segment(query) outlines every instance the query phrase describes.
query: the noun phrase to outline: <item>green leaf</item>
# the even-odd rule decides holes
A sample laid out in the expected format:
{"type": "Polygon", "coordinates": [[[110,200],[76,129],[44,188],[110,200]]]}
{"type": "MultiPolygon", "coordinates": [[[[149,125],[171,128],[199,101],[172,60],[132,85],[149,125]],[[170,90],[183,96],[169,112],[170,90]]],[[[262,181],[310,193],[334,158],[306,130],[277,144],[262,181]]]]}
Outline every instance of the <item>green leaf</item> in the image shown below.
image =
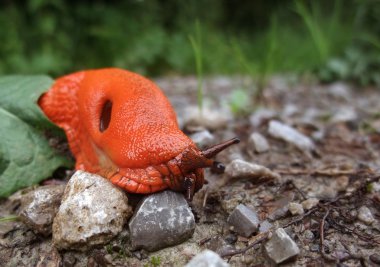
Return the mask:
{"type": "Polygon", "coordinates": [[[49,121],[47,117],[43,113],[37,104],[37,102],[42,93],[48,90],[53,83],[55,81],[48,76],[40,75],[32,75],[28,76],[18,75],[10,75],[8,76],[0,77],[0,107],[6,110],[34,127],[43,128],[58,129],[55,125],[49,121]]]}
{"type": "Polygon", "coordinates": [[[50,176],[54,170],[61,166],[69,166],[70,162],[64,157],[57,154],[52,147],[50,147],[41,130],[32,126],[40,128],[52,127],[52,123],[47,119],[39,109],[36,102],[40,94],[48,88],[53,81],[45,76],[9,76],[0,78],[0,197],[6,197],[17,190],[37,183],[50,176]]]}

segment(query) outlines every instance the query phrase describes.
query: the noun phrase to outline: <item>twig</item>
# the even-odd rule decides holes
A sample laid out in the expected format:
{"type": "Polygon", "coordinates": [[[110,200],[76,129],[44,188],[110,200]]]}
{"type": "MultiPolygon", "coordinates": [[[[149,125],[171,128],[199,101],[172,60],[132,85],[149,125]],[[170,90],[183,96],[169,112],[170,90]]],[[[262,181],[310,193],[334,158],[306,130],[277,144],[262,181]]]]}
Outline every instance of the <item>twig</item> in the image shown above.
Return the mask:
{"type": "Polygon", "coordinates": [[[202,208],[205,208],[206,205],[209,192],[209,187],[206,187],[204,196],[202,204],[202,208]]]}
{"type": "Polygon", "coordinates": [[[334,223],[332,224],[333,228],[335,224],[336,225],[340,227],[345,229],[347,231],[356,235],[363,240],[367,242],[373,242],[379,245],[380,245],[380,241],[378,241],[372,236],[365,235],[359,232],[355,229],[352,229],[347,226],[344,225],[334,220],[333,221],[334,223]]]}
{"type": "Polygon", "coordinates": [[[204,238],[199,241],[198,240],[198,245],[201,246],[210,241],[211,239],[211,237],[207,237],[205,238],[204,238]]]}
{"type": "Polygon", "coordinates": [[[230,251],[226,251],[219,256],[224,257],[230,257],[236,255],[245,253],[247,251],[252,248],[256,245],[264,241],[268,238],[269,234],[269,232],[265,232],[256,236],[254,241],[246,247],[242,249],[230,251]]]}
{"type": "Polygon", "coordinates": [[[321,251],[325,252],[324,251],[324,247],[323,245],[324,239],[324,231],[325,221],[330,212],[330,208],[328,208],[326,212],[321,221],[320,226],[320,245],[321,251]]]}
{"type": "Polygon", "coordinates": [[[317,208],[313,208],[311,209],[302,215],[301,215],[293,220],[282,226],[282,228],[286,228],[296,223],[301,221],[306,217],[310,215],[319,209],[317,208]]]}
{"type": "Polygon", "coordinates": [[[286,170],[274,170],[274,172],[276,172],[280,174],[289,175],[308,175],[315,176],[319,175],[324,176],[331,176],[350,175],[357,174],[357,171],[355,170],[304,170],[306,169],[301,170],[290,169],[286,170]]]}
{"type": "Polygon", "coordinates": [[[331,261],[336,261],[336,259],[335,258],[330,256],[326,254],[324,247],[324,229],[326,218],[327,218],[329,214],[331,209],[329,208],[327,208],[327,210],[322,219],[320,225],[320,250],[322,255],[324,259],[331,261]]]}

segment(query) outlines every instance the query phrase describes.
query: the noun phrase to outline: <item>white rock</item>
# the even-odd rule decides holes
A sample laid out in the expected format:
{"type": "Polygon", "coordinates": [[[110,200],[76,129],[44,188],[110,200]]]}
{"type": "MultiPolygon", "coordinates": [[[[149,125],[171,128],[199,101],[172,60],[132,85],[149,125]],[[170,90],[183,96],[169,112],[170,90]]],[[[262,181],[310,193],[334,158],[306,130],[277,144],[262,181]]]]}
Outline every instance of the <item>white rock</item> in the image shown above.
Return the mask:
{"type": "Polygon", "coordinates": [[[197,106],[192,106],[185,109],[184,118],[184,125],[188,127],[195,126],[202,126],[210,130],[214,130],[226,127],[227,123],[232,117],[231,113],[226,110],[219,109],[219,110],[215,109],[211,109],[206,107],[205,106],[201,112],[197,106]]]}
{"type": "Polygon", "coordinates": [[[264,177],[272,179],[279,179],[280,175],[261,165],[254,164],[244,161],[240,159],[236,159],[227,165],[225,172],[229,177],[234,178],[248,178],[252,179],[264,177]]]}
{"type": "Polygon", "coordinates": [[[339,82],[337,82],[332,84],[331,84],[328,89],[329,94],[339,99],[339,98],[343,100],[350,101],[351,97],[351,93],[350,89],[347,84],[339,82]]]}
{"type": "Polygon", "coordinates": [[[341,122],[349,122],[354,121],[358,119],[358,116],[354,108],[347,106],[345,107],[343,107],[337,110],[331,119],[331,121],[336,123],[341,122]]]}
{"type": "Polygon", "coordinates": [[[196,144],[198,148],[204,148],[214,143],[215,138],[208,130],[204,130],[204,131],[197,132],[193,134],[190,135],[190,137],[195,144],[196,144]]]}
{"type": "Polygon", "coordinates": [[[268,151],[270,147],[269,148],[269,144],[267,140],[264,136],[257,132],[255,132],[251,134],[249,138],[249,144],[252,150],[256,151],[258,153],[263,153],[268,151]]]}
{"type": "Polygon", "coordinates": [[[375,220],[372,213],[368,207],[364,206],[363,206],[359,209],[358,214],[358,218],[363,222],[369,225],[373,223],[375,220]]]}
{"type": "Polygon", "coordinates": [[[371,192],[380,192],[380,182],[374,182],[370,184],[370,188],[371,192]]]}
{"type": "Polygon", "coordinates": [[[296,146],[300,150],[305,152],[315,150],[315,145],[311,139],[298,131],[294,128],[275,120],[271,120],[273,121],[270,121],[268,131],[271,136],[281,139],[296,146]]]}
{"type": "Polygon", "coordinates": [[[229,267],[230,265],[223,260],[218,254],[210,250],[205,250],[193,258],[192,258],[190,262],[185,265],[185,267],[229,267]]]}
{"type": "Polygon", "coordinates": [[[257,110],[251,115],[249,119],[251,124],[256,128],[260,126],[263,122],[273,118],[276,117],[277,113],[273,110],[263,108],[257,110]]]}
{"type": "Polygon", "coordinates": [[[127,220],[132,214],[131,208],[128,205],[128,199],[125,193],[106,179],[100,176],[81,171],[76,171],[66,186],[61,205],[53,223],[53,242],[58,249],[65,249],[86,250],[95,245],[104,244],[108,242],[119,233],[122,231],[123,227],[127,220]]]}
{"type": "Polygon", "coordinates": [[[301,203],[303,207],[305,210],[309,210],[315,207],[319,203],[319,199],[315,198],[310,198],[306,200],[305,200],[301,203]]]}
{"type": "Polygon", "coordinates": [[[300,251],[297,245],[288,235],[283,228],[278,228],[273,234],[270,240],[268,240],[264,246],[265,251],[268,256],[274,263],[279,264],[289,259],[294,257],[300,253],[300,251]]]}
{"type": "Polygon", "coordinates": [[[289,205],[289,210],[292,215],[300,215],[304,214],[304,210],[302,204],[294,202],[290,202],[289,205]]]}

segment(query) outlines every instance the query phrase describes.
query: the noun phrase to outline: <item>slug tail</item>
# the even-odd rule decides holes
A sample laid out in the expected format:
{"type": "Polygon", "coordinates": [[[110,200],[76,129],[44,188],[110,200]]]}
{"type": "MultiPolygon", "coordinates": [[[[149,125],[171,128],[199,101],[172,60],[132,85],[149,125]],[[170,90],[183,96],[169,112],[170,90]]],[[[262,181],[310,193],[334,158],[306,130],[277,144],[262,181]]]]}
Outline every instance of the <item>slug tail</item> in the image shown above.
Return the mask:
{"type": "Polygon", "coordinates": [[[77,92],[79,90],[80,84],[84,77],[84,72],[80,72],[62,77],[56,80],[52,87],[39,98],[38,104],[48,118],[65,131],[67,138],[69,142],[70,148],[76,159],[76,169],[85,169],[83,158],[81,156],[80,144],[81,140],[80,127],[81,125],[78,117],[77,92]]]}

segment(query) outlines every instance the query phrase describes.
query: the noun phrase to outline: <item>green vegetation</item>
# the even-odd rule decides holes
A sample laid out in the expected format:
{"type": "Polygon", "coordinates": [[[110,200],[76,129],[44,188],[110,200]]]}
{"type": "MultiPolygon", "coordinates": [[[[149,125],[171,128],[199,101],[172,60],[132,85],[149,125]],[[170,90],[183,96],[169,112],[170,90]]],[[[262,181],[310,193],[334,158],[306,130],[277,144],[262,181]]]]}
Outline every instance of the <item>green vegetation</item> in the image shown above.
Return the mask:
{"type": "Polygon", "coordinates": [[[149,263],[144,265],[144,267],[156,267],[160,266],[161,262],[161,260],[160,256],[153,256],[150,258],[150,262],[149,263]]]}
{"type": "Polygon", "coordinates": [[[191,43],[195,58],[196,68],[196,72],[198,81],[197,88],[197,98],[198,106],[201,112],[202,112],[203,108],[203,77],[202,46],[202,40],[200,24],[198,20],[196,20],[195,29],[195,36],[191,35],[190,34],[189,39],[191,43]]]}
{"type": "Polygon", "coordinates": [[[19,216],[15,215],[11,215],[6,217],[1,217],[0,219],[0,223],[5,222],[15,221],[19,220],[19,216]]]}
{"type": "Polygon", "coordinates": [[[43,135],[42,129],[53,129],[58,132],[57,128],[46,118],[36,104],[38,97],[51,86],[53,80],[46,76],[27,76],[16,75],[12,76],[5,76],[0,78],[0,135],[1,139],[0,146],[0,198],[8,196],[19,189],[36,184],[51,175],[58,167],[63,166],[68,167],[70,164],[67,159],[56,154],[54,150],[43,135]]]}
{"type": "Polygon", "coordinates": [[[274,73],[315,73],[325,82],[339,79],[352,80],[363,84],[380,83],[380,2],[373,0],[354,0],[314,1],[310,0],[230,1],[208,0],[180,1],[173,0],[163,1],[156,0],[96,1],[31,0],[27,1],[6,1],[0,4],[0,38],[0,73],[45,73],[56,76],[82,69],[114,66],[129,69],[149,76],[172,74],[192,74],[196,71],[199,78],[209,74],[247,74],[256,79],[255,95],[259,96],[268,76],[274,73]],[[195,30],[193,25],[199,19],[195,30]],[[200,45],[200,28],[202,40],[200,45]]]}

